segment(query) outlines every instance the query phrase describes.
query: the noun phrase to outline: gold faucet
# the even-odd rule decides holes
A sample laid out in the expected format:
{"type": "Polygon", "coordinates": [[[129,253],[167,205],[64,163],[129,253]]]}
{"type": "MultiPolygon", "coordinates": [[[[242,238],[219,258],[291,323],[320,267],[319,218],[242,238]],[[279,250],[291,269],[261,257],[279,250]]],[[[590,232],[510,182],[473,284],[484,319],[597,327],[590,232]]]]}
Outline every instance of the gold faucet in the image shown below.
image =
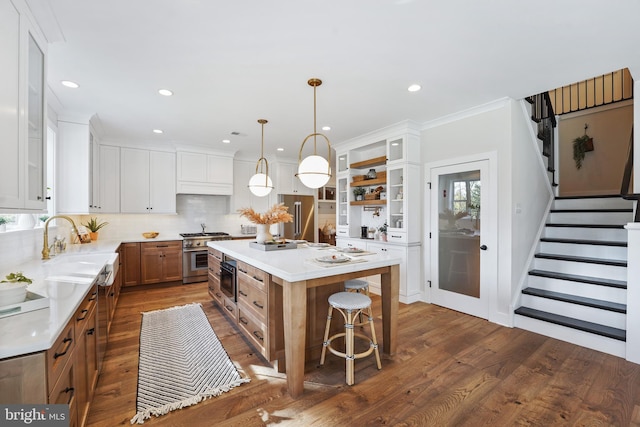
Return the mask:
{"type": "Polygon", "coordinates": [[[49,222],[53,219],[57,218],[61,218],[65,219],[71,223],[72,227],[72,231],[80,238],[80,235],[74,222],[70,217],[62,215],[56,215],[47,219],[44,224],[44,241],[42,253],[42,259],[45,260],[50,259],[49,255],[50,253],[48,242],[48,228],[49,222]]]}

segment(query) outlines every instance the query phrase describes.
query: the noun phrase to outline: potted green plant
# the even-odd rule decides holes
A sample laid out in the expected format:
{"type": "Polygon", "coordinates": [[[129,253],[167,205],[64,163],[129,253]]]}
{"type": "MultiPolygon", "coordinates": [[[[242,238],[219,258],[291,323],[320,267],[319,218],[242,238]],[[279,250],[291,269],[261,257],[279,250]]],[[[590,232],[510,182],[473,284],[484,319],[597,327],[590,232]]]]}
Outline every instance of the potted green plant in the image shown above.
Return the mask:
{"type": "Polygon", "coordinates": [[[383,225],[378,228],[378,230],[380,233],[381,238],[383,241],[387,241],[387,233],[388,225],[386,221],[385,221],[383,225]]]}
{"type": "Polygon", "coordinates": [[[6,217],[0,216],[0,232],[5,232],[6,230],[6,224],[8,221],[6,217]]]}
{"type": "Polygon", "coordinates": [[[83,225],[90,231],[90,237],[92,241],[94,241],[98,239],[98,231],[105,226],[108,225],[108,222],[98,222],[97,218],[93,217],[88,221],[87,222],[82,224],[83,225]]]}
{"type": "Polygon", "coordinates": [[[573,158],[575,162],[577,170],[582,167],[582,163],[585,157],[585,153],[594,150],[593,139],[586,134],[578,137],[573,140],[573,158]]]}
{"type": "Polygon", "coordinates": [[[366,193],[366,189],[363,187],[357,187],[353,189],[353,193],[356,198],[357,201],[359,201],[363,200],[364,194],[366,193]]]}
{"type": "Polygon", "coordinates": [[[39,217],[39,221],[43,224],[49,219],[49,216],[47,215],[43,215],[39,217]]]}

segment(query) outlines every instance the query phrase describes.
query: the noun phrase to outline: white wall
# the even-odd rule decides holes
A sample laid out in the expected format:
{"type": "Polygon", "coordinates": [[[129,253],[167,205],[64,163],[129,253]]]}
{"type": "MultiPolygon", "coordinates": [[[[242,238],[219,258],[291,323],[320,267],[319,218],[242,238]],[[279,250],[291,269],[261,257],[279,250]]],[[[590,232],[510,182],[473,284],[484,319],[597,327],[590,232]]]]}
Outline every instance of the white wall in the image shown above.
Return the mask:
{"type": "MultiPolygon", "coordinates": [[[[498,266],[497,279],[490,296],[490,321],[511,326],[512,299],[514,294],[519,291],[519,279],[527,269],[529,256],[542,220],[541,215],[550,196],[544,182],[545,177],[539,163],[540,153],[536,152],[529,125],[523,116],[519,102],[512,100],[499,100],[494,103],[430,124],[424,128],[421,136],[422,146],[422,160],[425,164],[484,153],[497,152],[497,216],[498,266]],[[516,204],[520,207],[522,213],[514,215],[516,204]]],[[[425,259],[429,259],[429,245],[424,245],[425,259]]],[[[428,275],[429,269],[425,266],[428,275]]]]}

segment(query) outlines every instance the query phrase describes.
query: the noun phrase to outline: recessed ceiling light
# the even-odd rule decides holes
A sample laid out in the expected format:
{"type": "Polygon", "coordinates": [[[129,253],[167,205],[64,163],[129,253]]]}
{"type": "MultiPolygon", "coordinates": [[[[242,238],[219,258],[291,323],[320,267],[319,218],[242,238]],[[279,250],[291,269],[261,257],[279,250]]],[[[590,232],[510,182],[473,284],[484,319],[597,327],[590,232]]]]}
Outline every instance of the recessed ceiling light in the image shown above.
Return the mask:
{"type": "Polygon", "coordinates": [[[166,89],[160,89],[159,88],[158,93],[164,96],[172,96],[173,94],[174,93],[170,90],[166,89]]]}
{"type": "Polygon", "coordinates": [[[324,126],[323,125],[322,130],[326,131],[330,131],[331,129],[331,127],[329,126],[324,126]]]}
{"type": "Polygon", "coordinates": [[[231,140],[225,139],[221,141],[224,142],[222,143],[228,144],[232,141],[229,141],[231,140]]]}
{"type": "Polygon", "coordinates": [[[420,90],[421,90],[421,86],[417,84],[413,84],[408,87],[408,91],[412,92],[416,92],[420,90]]]}
{"type": "Polygon", "coordinates": [[[278,150],[276,151],[280,151],[280,152],[284,151],[284,148],[280,147],[276,149],[278,150]]]}
{"type": "Polygon", "coordinates": [[[162,134],[163,132],[163,130],[157,129],[153,129],[153,132],[157,134],[162,134]]]}
{"type": "Polygon", "coordinates": [[[72,81],[65,80],[61,81],[61,84],[66,87],[73,88],[79,88],[79,85],[72,81]]]}

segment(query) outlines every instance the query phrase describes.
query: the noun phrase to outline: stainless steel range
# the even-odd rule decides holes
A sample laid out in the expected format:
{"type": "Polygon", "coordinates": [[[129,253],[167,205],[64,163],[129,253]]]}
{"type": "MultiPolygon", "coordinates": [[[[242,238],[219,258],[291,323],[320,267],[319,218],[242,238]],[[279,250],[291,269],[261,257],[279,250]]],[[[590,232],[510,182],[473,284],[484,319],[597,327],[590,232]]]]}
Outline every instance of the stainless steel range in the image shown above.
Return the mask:
{"type": "Polygon", "coordinates": [[[220,232],[203,232],[199,233],[182,233],[179,235],[183,237],[183,283],[190,283],[206,281],[208,270],[208,251],[206,243],[210,241],[221,240],[231,240],[232,238],[228,233],[220,232]]]}

